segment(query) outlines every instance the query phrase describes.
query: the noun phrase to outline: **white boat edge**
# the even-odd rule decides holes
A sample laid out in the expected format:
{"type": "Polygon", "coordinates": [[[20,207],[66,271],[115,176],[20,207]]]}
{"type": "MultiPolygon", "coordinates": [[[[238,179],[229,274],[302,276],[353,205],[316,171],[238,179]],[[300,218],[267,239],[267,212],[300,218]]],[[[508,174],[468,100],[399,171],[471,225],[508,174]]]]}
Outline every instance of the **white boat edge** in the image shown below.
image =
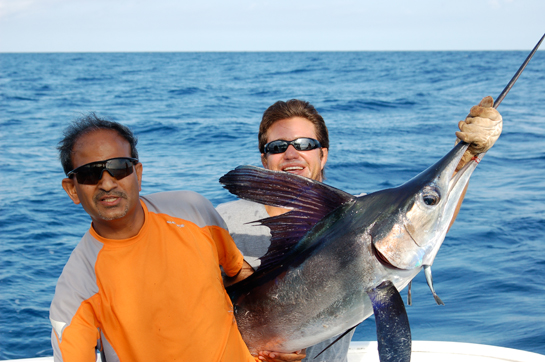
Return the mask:
{"type": "MultiPolygon", "coordinates": [[[[412,349],[411,362],[460,362],[458,361],[471,362],[545,362],[545,355],[535,353],[516,349],[479,344],[458,342],[426,341],[412,341],[412,349]]],[[[378,346],[376,341],[351,341],[348,357],[348,362],[379,362],[378,352],[377,350],[378,346]]]]}
{"type": "MultiPolygon", "coordinates": [[[[458,362],[462,360],[468,362],[545,362],[545,355],[535,353],[516,349],[479,344],[456,342],[424,341],[412,341],[412,351],[411,362],[458,362]]],[[[351,341],[348,357],[348,362],[379,362],[376,341],[351,341]]],[[[53,356],[49,357],[41,357],[11,360],[6,360],[12,362],[53,362],[53,356]]],[[[100,361],[99,357],[96,361],[100,361]]]]}

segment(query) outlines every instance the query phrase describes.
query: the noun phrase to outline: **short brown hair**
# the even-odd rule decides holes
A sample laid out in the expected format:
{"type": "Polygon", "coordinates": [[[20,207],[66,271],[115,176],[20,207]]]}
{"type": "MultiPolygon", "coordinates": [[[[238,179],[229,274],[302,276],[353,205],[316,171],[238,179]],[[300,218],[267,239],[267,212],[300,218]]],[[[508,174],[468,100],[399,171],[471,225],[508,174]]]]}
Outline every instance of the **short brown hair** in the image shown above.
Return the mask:
{"type": "Polygon", "coordinates": [[[305,118],[314,124],[317,138],[323,148],[329,149],[329,140],[328,131],[323,118],[314,107],[309,102],[293,99],[286,102],[282,101],[278,101],[269,107],[264,113],[260,124],[258,136],[259,146],[260,153],[264,153],[264,147],[267,142],[267,130],[276,122],[285,119],[296,117],[305,118]]]}

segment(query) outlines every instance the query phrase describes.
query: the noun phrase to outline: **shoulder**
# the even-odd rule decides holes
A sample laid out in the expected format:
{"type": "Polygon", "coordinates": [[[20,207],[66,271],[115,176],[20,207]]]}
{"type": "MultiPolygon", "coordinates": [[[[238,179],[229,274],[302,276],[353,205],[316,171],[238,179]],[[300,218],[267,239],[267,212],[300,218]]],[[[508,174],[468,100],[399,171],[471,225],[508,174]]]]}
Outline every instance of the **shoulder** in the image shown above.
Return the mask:
{"type": "Polygon", "coordinates": [[[208,204],[212,205],[205,197],[193,191],[169,191],[165,192],[162,192],[151,194],[144,196],[140,196],[143,200],[151,203],[152,204],[158,204],[162,205],[172,203],[192,203],[197,204],[201,203],[208,204]]]}
{"type": "MultiPolygon", "coordinates": [[[[94,274],[94,266],[98,257],[99,253],[105,245],[93,237],[89,229],[81,239],[72,252],[63,272],[64,274],[68,268],[75,268],[83,270],[85,274],[94,274]]],[[[70,274],[76,274],[71,271],[70,274]]]]}
{"type": "Polygon", "coordinates": [[[193,222],[201,227],[208,226],[218,226],[222,227],[225,225],[214,208],[211,202],[203,196],[193,191],[171,191],[169,192],[161,192],[140,197],[150,212],[166,214],[193,222]]]}
{"type": "Polygon", "coordinates": [[[216,209],[227,225],[230,232],[233,233],[239,233],[243,232],[246,233],[249,228],[255,232],[263,233],[270,235],[267,227],[263,226],[257,226],[254,224],[248,224],[263,219],[268,218],[269,216],[264,206],[261,204],[244,200],[239,200],[230,202],[218,205],[216,209]]]}
{"type": "Polygon", "coordinates": [[[257,210],[264,209],[263,205],[253,202],[245,200],[238,200],[219,204],[216,209],[220,215],[230,214],[237,213],[245,213],[249,211],[253,211],[257,210]]]}
{"type": "Polygon", "coordinates": [[[261,204],[245,200],[238,200],[229,202],[218,205],[216,209],[229,226],[231,221],[238,223],[242,223],[249,222],[269,217],[263,205],[261,204]]]}

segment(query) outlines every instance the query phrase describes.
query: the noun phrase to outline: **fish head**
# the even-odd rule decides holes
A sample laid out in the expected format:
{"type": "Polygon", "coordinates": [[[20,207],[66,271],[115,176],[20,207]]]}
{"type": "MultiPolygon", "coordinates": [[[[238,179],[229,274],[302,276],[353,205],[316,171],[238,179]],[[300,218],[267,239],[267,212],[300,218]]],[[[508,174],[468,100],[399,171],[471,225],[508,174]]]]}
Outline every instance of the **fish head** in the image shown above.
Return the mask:
{"type": "Polygon", "coordinates": [[[377,256],[383,263],[398,269],[411,269],[427,265],[431,265],[445,237],[461,197],[472,173],[478,164],[478,160],[472,160],[454,175],[456,167],[469,145],[460,141],[449,153],[436,163],[406,183],[398,187],[378,192],[383,204],[380,209],[385,210],[370,229],[374,247],[377,256]]]}

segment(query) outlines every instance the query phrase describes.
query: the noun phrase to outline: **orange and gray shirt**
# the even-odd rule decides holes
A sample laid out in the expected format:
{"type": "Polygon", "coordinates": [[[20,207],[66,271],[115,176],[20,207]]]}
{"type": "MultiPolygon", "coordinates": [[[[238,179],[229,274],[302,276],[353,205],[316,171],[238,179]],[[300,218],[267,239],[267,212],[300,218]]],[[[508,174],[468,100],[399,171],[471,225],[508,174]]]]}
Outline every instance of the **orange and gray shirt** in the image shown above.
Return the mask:
{"type": "Polygon", "coordinates": [[[50,319],[53,327],[52,339],[55,361],[96,361],[96,347],[100,350],[103,361],[174,361],[237,362],[254,361],[240,335],[233,314],[232,305],[224,289],[219,264],[227,275],[233,276],[241,269],[243,258],[229,235],[224,223],[209,201],[195,192],[178,191],[153,194],[140,199],[145,213],[145,224],[136,236],[121,240],[106,239],[98,235],[91,227],[73,251],[59,279],[50,310],[50,319]]]}

